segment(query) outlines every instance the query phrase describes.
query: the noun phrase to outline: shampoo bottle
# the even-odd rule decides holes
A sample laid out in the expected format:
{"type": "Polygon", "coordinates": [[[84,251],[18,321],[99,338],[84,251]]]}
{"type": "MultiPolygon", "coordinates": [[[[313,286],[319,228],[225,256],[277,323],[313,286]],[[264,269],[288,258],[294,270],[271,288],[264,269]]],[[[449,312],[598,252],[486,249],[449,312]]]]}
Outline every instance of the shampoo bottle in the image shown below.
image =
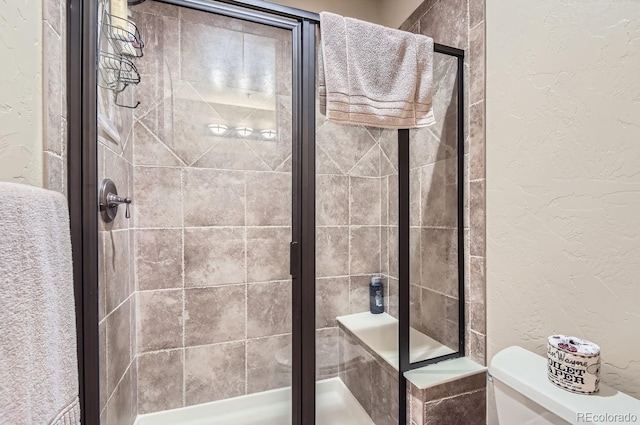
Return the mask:
{"type": "Polygon", "coordinates": [[[384,312],[384,295],[383,287],[382,278],[377,276],[373,276],[371,280],[369,287],[370,297],[370,312],[373,314],[379,314],[384,312]]]}

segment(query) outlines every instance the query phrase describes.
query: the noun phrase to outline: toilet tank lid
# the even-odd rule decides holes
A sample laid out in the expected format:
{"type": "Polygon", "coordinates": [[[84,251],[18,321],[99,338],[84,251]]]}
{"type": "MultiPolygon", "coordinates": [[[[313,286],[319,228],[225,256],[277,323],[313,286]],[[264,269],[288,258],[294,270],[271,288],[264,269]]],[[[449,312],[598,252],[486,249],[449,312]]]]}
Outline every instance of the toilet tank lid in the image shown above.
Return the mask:
{"type": "Polygon", "coordinates": [[[494,356],[489,367],[489,372],[494,379],[503,383],[546,409],[572,424],[583,424],[587,421],[585,415],[635,415],[640,422],[640,400],[601,384],[599,393],[591,395],[575,394],[557,387],[547,380],[547,359],[518,346],[512,346],[501,351],[494,356]]]}

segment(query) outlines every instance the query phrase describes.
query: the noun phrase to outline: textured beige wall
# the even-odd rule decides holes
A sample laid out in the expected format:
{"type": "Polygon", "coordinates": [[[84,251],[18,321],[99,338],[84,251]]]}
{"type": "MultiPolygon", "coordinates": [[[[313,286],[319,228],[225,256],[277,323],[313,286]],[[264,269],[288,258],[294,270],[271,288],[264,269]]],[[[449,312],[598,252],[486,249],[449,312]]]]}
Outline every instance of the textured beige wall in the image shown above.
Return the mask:
{"type": "Polygon", "coordinates": [[[36,0],[0,1],[0,54],[3,64],[0,68],[0,180],[25,183],[37,186],[42,186],[42,33],[42,14],[41,1],[36,0]]]}
{"type": "Polygon", "coordinates": [[[314,12],[328,11],[355,18],[387,26],[393,28],[399,27],[409,16],[424,0],[350,0],[346,1],[342,0],[277,0],[276,3],[314,12]]]}
{"type": "Polygon", "coordinates": [[[377,0],[378,6],[378,19],[377,23],[393,28],[398,28],[424,0],[377,0]]]}
{"type": "Polygon", "coordinates": [[[378,0],[350,0],[346,1],[342,0],[276,0],[275,3],[293,7],[318,13],[322,11],[328,11],[342,15],[372,22],[379,23],[379,19],[378,0]]]}
{"type": "Polygon", "coordinates": [[[606,2],[596,1],[583,2],[542,0],[532,3],[487,0],[487,264],[489,357],[509,345],[519,345],[543,355],[548,334],[559,332],[580,336],[597,342],[602,346],[603,382],[640,398],[640,361],[637,354],[640,344],[634,335],[640,326],[640,283],[640,101],[640,3],[635,1],[606,2]]]}

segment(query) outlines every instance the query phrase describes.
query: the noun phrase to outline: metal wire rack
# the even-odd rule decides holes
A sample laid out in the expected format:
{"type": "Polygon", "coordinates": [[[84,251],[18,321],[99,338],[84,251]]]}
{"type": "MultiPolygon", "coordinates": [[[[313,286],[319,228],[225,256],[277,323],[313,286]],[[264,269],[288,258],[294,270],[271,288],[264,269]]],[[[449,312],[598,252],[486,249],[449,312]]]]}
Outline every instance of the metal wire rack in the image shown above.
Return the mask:
{"type": "Polygon", "coordinates": [[[104,11],[102,22],[101,36],[105,39],[107,43],[100,43],[101,47],[99,54],[98,81],[99,86],[114,92],[116,106],[128,108],[136,108],[141,102],[135,102],[131,104],[118,100],[128,86],[138,84],[141,80],[140,74],[137,69],[134,60],[143,56],[144,43],[136,25],[131,21],[114,16],[104,11]]]}

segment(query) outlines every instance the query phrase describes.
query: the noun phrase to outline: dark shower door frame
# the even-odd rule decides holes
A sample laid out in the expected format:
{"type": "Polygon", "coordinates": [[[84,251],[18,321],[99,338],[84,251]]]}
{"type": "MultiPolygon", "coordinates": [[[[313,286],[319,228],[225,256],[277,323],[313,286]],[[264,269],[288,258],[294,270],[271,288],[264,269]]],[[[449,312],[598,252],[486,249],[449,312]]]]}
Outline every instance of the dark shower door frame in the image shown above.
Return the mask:
{"type": "MultiPolygon", "coordinates": [[[[293,63],[293,77],[292,216],[291,266],[292,284],[292,425],[315,425],[315,279],[315,90],[316,30],[319,24],[319,14],[257,0],[219,0],[215,3],[205,0],[154,0],[161,2],[264,24],[292,31],[293,63]]],[[[97,48],[98,0],[67,0],[67,19],[68,149],[68,187],[78,343],[79,389],[82,424],[87,425],[100,425],[98,311],[98,205],[97,134],[97,48]]],[[[458,204],[459,318],[459,351],[453,354],[412,364],[409,359],[409,130],[398,130],[399,165],[399,280],[406,283],[399,286],[399,423],[406,424],[406,382],[403,372],[450,358],[464,356],[464,302],[463,174],[464,154],[463,63],[464,51],[435,43],[435,52],[458,57],[458,204]]]]}

